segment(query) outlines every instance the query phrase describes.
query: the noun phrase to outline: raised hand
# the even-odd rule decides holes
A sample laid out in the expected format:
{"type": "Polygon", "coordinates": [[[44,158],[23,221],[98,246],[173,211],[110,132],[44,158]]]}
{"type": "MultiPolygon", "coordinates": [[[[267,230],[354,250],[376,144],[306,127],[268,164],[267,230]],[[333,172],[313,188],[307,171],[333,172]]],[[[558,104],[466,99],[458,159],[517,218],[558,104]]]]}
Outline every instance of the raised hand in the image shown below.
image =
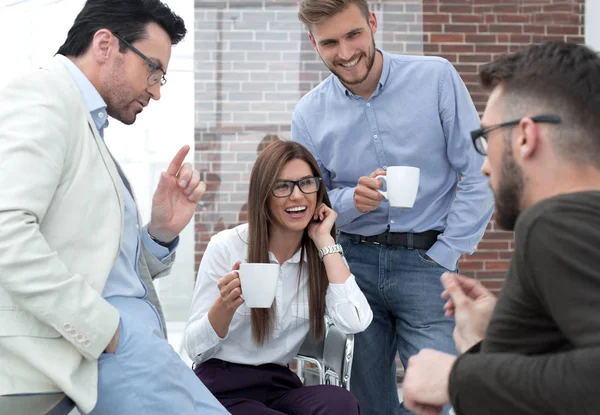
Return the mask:
{"type": "Polygon", "coordinates": [[[497,301],[495,296],[489,291],[477,280],[453,273],[444,273],[441,279],[446,291],[442,293],[442,298],[449,298],[444,307],[446,311],[446,316],[455,316],[456,324],[454,332],[454,339],[459,352],[463,353],[471,347],[483,339],[497,301]]]}
{"type": "Polygon", "coordinates": [[[166,172],[162,172],[159,183],[153,197],[151,219],[148,225],[148,232],[154,238],[163,242],[169,242],[175,239],[190,221],[196,209],[197,202],[206,190],[205,183],[200,181],[200,173],[194,169],[190,163],[183,162],[191,147],[186,145],[181,148],[170,163],[166,172]]]}
{"type": "Polygon", "coordinates": [[[313,220],[308,226],[308,234],[315,244],[318,250],[326,246],[335,244],[335,240],[330,233],[335,223],[337,217],[337,213],[322,202],[313,215],[313,220]]]}

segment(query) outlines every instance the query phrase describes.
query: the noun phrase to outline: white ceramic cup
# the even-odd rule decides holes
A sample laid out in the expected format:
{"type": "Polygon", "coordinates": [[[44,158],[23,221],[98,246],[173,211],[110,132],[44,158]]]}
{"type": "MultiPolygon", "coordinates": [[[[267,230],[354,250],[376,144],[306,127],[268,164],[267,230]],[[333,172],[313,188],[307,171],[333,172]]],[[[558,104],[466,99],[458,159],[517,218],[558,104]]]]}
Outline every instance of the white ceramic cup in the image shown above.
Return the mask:
{"type": "Polygon", "coordinates": [[[389,166],[386,171],[386,175],[380,175],[375,178],[386,181],[387,185],[387,192],[378,190],[389,202],[390,206],[402,208],[412,208],[415,202],[419,185],[420,169],[416,167],[406,166],[389,166]]]}
{"type": "Polygon", "coordinates": [[[241,285],[242,297],[246,305],[250,308],[269,308],[271,307],[275,297],[279,273],[280,264],[254,263],[241,263],[239,271],[236,271],[239,276],[241,285]]]}

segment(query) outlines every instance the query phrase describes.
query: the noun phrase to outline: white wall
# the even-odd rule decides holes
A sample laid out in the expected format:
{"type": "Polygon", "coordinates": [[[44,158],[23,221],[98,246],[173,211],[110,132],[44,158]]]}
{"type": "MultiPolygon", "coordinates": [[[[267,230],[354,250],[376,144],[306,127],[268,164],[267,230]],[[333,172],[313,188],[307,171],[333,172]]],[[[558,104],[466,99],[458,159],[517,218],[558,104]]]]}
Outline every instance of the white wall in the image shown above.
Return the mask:
{"type": "MultiPolygon", "coordinates": [[[[105,133],[106,142],[122,165],[136,193],[140,210],[145,222],[149,221],[151,200],[161,169],[165,168],[182,145],[189,144],[193,149],[194,137],[194,84],[193,61],[194,37],[194,2],[189,0],[166,0],[170,7],[186,21],[188,33],[184,41],[174,48],[168,71],[168,82],[162,90],[161,101],[151,103],[138,118],[133,126],[125,126],[112,119],[105,133]]],[[[63,42],[74,19],[84,4],[84,0],[0,0],[0,54],[2,61],[0,68],[0,88],[16,75],[35,68],[52,57],[63,42]]],[[[159,281],[157,286],[169,322],[185,321],[193,289],[194,274],[194,238],[193,221],[182,234],[172,275],[159,281]]],[[[188,156],[188,161],[193,162],[193,150],[188,156]]]]}
{"type": "Polygon", "coordinates": [[[600,0],[586,0],[585,7],[585,43],[593,48],[598,51],[600,51],[600,0]]]}

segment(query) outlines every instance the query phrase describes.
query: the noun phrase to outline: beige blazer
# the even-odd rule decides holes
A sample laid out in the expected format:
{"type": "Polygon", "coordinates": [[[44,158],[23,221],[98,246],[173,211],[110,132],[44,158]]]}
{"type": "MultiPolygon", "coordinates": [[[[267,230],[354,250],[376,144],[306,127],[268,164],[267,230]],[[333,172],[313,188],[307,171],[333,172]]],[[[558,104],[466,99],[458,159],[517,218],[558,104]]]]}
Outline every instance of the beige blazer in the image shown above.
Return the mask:
{"type": "MultiPolygon", "coordinates": [[[[65,66],[56,57],[49,65],[14,81],[0,92],[0,395],[64,391],[87,413],[95,406],[97,396],[98,359],[118,327],[120,313],[101,296],[110,271],[119,253],[122,235],[124,204],[117,167],[98,133],[77,87],[65,66]]],[[[151,279],[168,274],[172,259],[162,264],[143,247],[140,257],[140,273],[148,287],[150,300],[159,306],[151,279]]]]}

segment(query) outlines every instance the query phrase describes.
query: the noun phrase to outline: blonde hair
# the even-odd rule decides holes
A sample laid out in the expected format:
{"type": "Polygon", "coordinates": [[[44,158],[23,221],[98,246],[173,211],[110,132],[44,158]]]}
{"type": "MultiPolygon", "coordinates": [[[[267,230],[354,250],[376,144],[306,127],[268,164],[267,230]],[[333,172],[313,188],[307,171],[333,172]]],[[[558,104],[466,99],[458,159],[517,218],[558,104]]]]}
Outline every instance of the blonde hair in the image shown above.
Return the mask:
{"type": "Polygon", "coordinates": [[[299,20],[307,26],[310,30],[312,26],[320,23],[347,9],[352,4],[356,4],[366,19],[368,19],[370,12],[367,0],[301,0],[298,16],[299,20]]]}

